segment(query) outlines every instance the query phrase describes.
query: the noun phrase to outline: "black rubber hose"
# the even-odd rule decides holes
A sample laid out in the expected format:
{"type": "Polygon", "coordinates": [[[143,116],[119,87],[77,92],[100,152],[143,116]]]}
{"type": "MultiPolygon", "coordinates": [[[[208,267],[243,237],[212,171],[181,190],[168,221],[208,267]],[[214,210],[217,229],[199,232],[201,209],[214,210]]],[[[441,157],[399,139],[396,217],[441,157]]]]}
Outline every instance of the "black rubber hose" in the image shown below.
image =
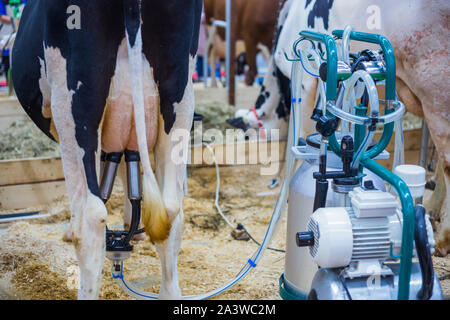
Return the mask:
{"type": "Polygon", "coordinates": [[[417,253],[419,258],[419,262],[422,275],[422,287],[418,293],[418,298],[421,300],[428,300],[432,296],[434,280],[434,274],[432,261],[430,249],[428,241],[428,237],[426,228],[425,215],[425,208],[421,205],[417,205],[415,208],[415,244],[417,253]]]}
{"type": "Polygon", "coordinates": [[[18,213],[8,214],[4,214],[0,215],[0,223],[2,219],[19,218],[31,216],[36,215],[40,213],[40,211],[35,211],[31,212],[26,212],[18,213]]]}
{"type": "Polygon", "coordinates": [[[313,212],[320,208],[324,208],[326,206],[326,202],[328,189],[328,181],[326,180],[318,180],[320,179],[316,180],[316,191],[314,201],[314,205],[313,212]]]}
{"type": "Polygon", "coordinates": [[[132,216],[129,230],[124,241],[125,244],[129,244],[129,243],[132,239],[133,236],[138,233],[138,229],[140,221],[141,211],[141,200],[130,200],[132,208],[132,216]]]}

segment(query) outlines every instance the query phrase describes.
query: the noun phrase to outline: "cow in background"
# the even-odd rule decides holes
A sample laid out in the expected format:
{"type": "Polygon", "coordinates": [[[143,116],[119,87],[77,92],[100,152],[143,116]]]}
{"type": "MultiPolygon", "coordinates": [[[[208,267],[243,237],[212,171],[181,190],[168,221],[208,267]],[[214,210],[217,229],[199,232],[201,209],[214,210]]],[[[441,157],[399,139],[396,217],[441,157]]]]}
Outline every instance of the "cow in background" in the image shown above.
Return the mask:
{"type": "MultiPolygon", "coordinates": [[[[257,73],[256,56],[260,49],[257,47],[265,46],[271,52],[273,47],[278,11],[281,6],[286,0],[233,0],[231,18],[232,30],[235,30],[231,35],[231,41],[243,40],[245,44],[246,58],[249,69],[246,75],[246,85],[253,85],[257,73]]],[[[204,0],[204,9],[208,26],[215,20],[221,20],[225,21],[225,8],[226,0],[204,0]]],[[[225,40],[225,30],[219,27],[218,32],[221,39],[225,40]]]]}
{"type": "MultiPolygon", "coordinates": [[[[409,0],[396,3],[386,0],[374,1],[364,0],[288,0],[280,13],[278,27],[279,33],[271,65],[273,70],[267,74],[253,110],[237,110],[236,118],[242,118],[238,126],[245,126],[255,128],[280,129],[280,137],[286,137],[290,107],[290,89],[287,85],[291,71],[291,62],[287,61],[284,54],[293,57],[292,45],[299,37],[299,32],[303,30],[312,30],[318,32],[331,34],[332,30],[343,29],[349,24],[357,31],[382,34],[390,40],[396,54],[397,76],[397,93],[409,112],[424,118],[428,125],[432,139],[437,149],[444,172],[444,179],[446,188],[445,199],[439,214],[435,211],[434,218],[440,222],[437,243],[443,253],[450,250],[450,116],[448,105],[450,86],[446,72],[449,68],[449,30],[448,17],[450,13],[450,2],[443,0],[428,1],[422,0],[409,0]]],[[[314,122],[309,119],[314,105],[317,80],[306,76],[302,90],[304,113],[302,120],[302,137],[312,132],[314,122]]],[[[351,52],[356,52],[362,48],[360,43],[352,42],[351,52]]],[[[234,119],[228,122],[236,124],[238,120],[234,119]]]]}
{"type": "Polygon", "coordinates": [[[186,163],[172,160],[172,149],[176,146],[187,150],[188,139],[180,140],[180,131],[188,135],[191,129],[194,109],[194,99],[192,77],[195,62],[202,5],[202,0],[143,1],[137,0],[33,0],[25,7],[14,46],[12,60],[13,80],[18,99],[29,116],[46,135],[60,143],[62,161],[71,210],[71,231],[80,269],[79,299],[94,299],[98,297],[102,268],[105,256],[105,228],[107,215],[106,208],[100,196],[97,172],[100,160],[100,150],[110,153],[120,153],[126,150],[139,151],[143,172],[143,202],[142,219],[147,233],[155,244],[162,263],[161,298],[181,298],[177,274],[177,259],[182,237],[184,184],[186,177],[186,163]],[[149,149],[155,153],[156,176],[152,169],[149,154],[149,149]]]}
{"type": "MultiPolygon", "coordinates": [[[[220,37],[216,32],[213,37],[211,45],[209,49],[208,59],[208,63],[211,71],[211,87],[216,88],[217,84],[216,72],[217,62],[220,62],[226,58],[226,43],[220,37]]],[[[246,64],[245,53],[245,45],[243,41],[240,40],[236,42],[236,47],[235,54],[234,58],[236,59],[237,70],[236,74],[240,75],[244,72],[244,68],[246,64]]]]}

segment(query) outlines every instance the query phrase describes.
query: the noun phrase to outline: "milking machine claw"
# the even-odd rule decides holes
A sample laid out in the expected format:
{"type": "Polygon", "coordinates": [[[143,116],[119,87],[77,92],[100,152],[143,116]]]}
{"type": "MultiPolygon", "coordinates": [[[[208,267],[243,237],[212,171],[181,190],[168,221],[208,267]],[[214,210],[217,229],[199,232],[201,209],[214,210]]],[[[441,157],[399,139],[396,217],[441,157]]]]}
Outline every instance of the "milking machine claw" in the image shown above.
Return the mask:
{"type": "MultiPolygon", "coordinates": [[[[138,228],[140,220],[141,210],[142,186],[140,168],[140,160],[139,153],[135,151],[125,150],[125,160],[127,168],[127,194],[132,207],[131,220],[129,230],[111,230],[106,227],[106,257],[116,262],[125,260],[129,257],[133,247],[130,243],[134,235],[144,232],[144,230],[138,228]]],[[[114,183],[118,167],[122,159],[123,153],[102,153],[101,160],[103,162],[101,175],[100,192],[101,197],[106,204],[111,196],[114,183]]]]}
{"type": "Polygon", "coordinates": [[[108,230],[106,232],[106,251],[109,252],[130,252],[133,250],[133,246],[128,242],[126,241],[127,235],[128,232],[124,231],[120,231],[108,230]]]}

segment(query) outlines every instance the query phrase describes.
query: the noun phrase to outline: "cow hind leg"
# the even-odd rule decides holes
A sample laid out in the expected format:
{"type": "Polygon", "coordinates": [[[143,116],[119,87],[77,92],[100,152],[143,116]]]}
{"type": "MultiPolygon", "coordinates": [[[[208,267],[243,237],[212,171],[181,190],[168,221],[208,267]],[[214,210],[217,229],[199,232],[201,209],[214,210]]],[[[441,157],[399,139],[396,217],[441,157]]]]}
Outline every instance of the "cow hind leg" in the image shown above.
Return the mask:
{"type": "Polygon", "coordinates": [[[160,121],[158,139],[155,150],[156,170],[156,176],[169,217],[172,223],[169,238],[163,242],[156,245],[161,260],[162,272],[162,277],[160,293],[160,297],[164,299],[174,299],[182,297],[178,282],[177,271],[177,261],[178,255],[181,245],[183,221],[183,210],[184,188],[186,177],[186,172],[187,154],[194,110],[194,92],[192,82],[192,75],[194,68],[194,61],[191,57],[190,64],[189,80],[182,99],[179,103],[174,103],[174,110],[176,113],[176,120],[168,135],[165,132],[161,116],[160,121]]]}
{"type": "Polygon", "coordinates": [[[211,82],[211,86],[212,88],[216,88],[218,87],[217,83],[216,74],[216,62],[218,61],[218,57],[216,51],[216,50],[213,45],[210,51],[210,54],[208,58],[209,68],[210,66],[211,82]]]}
{"type": "MultiPolygon", "coordinates": [[[[177,261],[178,255],[181,245],[183,222],[183,213],[184,183],[186,176],[186,164],[178,162],[173,157],[172,151],[175,150],[177,143],[173,138],[173,134],[167,135],[161,130],[158,139],[158,143],[156,147],[156,175],[166,209],[170,220],[172,224],[168,239],[160,243],[156,243],[156,247],[161,261],[162,275],[160,294],[161,299],[176,299],[181,297],[181,292],[178,284],[177,267],[177,261]]],[[[187,150],[188,141],[187,139],[182,143],[184,149],[187,150]]],[[[192,123],[192,112],[187,113],[191,113],[190,118],[186,123],[192,123]]],[[[190,125],[183,130],[188,134],[190,125]]],[[[181,114],[177,113],[177,121],[182,120],[178,116],[181,114]]]]}
{"type": "Polygon", "coordinates": [[[76,212],[76,226],[74,229],[74,243],[79,263],[80,273],[80,286],[78,296],[79,299],[98,299],[101,278],[101,274],[105,256],[105,229],[107,213],[104,205],[100,198],[88,192],[84,202],[84,206],[81,211],[76,212]]]}
{"type": "Polygon", "coordinates": [[[441,209],[440,214],[440,224],[438,229],[437,244],[437,248],[441,251],[442,255],[446,256],[450,251],[450,201],[449,197],[450,183],[450,168],[444,168],[444,177],[445,183],[443,187],[446,189],[446,196],[441,209]]]}
{"type": "MultiPolygon", "coordinates": [[[[162,277],[161,281],[160,296],[163,299],[176,299],[181,297],[181,292],[178,284],[177,267],[177,261],[178,255],[181,245],[183,222],[183,214],[184,182],[186,178],[186,165],[182,163],[176,165],[173,161],[171,151],[174,150],[175,143],[170,141],[169,136],[162,134],[166,137],[163,141],[159,140],[156,150],[156,174],[159,185],[167,212],[172,225],[170,231],[168,239],[160,243],[156,243],[156,247],[161,261],[162,277]]],[[[186,146],[189,141],[185,140],[186,146]]],[[[160,133],[159,139],[162,138],[160,133]]],[[[187,128],[185,132],[189,132],[187,128]]]]}
{"type": "Polygon", "coordinates": [[[252,36],[253,35],[246,35],[245,42],[246,54],[246,58],[249,69],[246,75],[245,82],[247,86],[252,86],[258,73],[256,61],[257,49],[257,44],[252,36]]]}
{"type": "MultiPolygon", "coordinates": [[[[102,268],[105,255],[105,228],[107,215],[106,208],[102,201],[98,196],[98,190],[94,191],[89,188],[88,181],[92,181],[96,179],[95,161],[96,149],[88,150],[79,147],[75,138],[74,131],[70,130],[72,121],[63,119],[59,115],[55,117],[55,123],[59,133],[63,167],[65,176],[71,211],[71,226],[70,237],[75,247],[79,265],[80,273],[80,286],[78,294],[78,299],[94,299],[98,298],[102,268]]],[[[52,109],[62,108],[57,104],[52,104],[52,109]]]]}

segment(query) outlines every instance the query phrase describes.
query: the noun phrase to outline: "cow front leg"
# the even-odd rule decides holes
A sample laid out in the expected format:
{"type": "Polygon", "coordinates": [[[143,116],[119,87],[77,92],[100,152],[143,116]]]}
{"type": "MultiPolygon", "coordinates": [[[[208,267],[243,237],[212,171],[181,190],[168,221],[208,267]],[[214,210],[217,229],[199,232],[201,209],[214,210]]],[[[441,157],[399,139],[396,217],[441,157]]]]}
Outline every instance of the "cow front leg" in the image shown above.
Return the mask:
{"type": "Polygon", "coordinates": [[[214,46],[213,46],[210,51],[210,54],[208,58],[209,67],[210,67],[211,82],[211,86],[212,88],[216,88],[218,87],[216,77],[216,63],[218,60],[217,52],[214,46]]]}
{"type": "MultiPolygon", "coordinates": [[[[246,57],[247,64],[249,68],[245,78],[245,82],[247,86],[252,86],[258,73],[256,61],[257,49],[257,44],[254,39],[252,35],[246,35],[245,39],[246,57]]],[[[232,56],[234,60],[235,58],[235,53],[231,53],[233,54],[232,56]]]]}

